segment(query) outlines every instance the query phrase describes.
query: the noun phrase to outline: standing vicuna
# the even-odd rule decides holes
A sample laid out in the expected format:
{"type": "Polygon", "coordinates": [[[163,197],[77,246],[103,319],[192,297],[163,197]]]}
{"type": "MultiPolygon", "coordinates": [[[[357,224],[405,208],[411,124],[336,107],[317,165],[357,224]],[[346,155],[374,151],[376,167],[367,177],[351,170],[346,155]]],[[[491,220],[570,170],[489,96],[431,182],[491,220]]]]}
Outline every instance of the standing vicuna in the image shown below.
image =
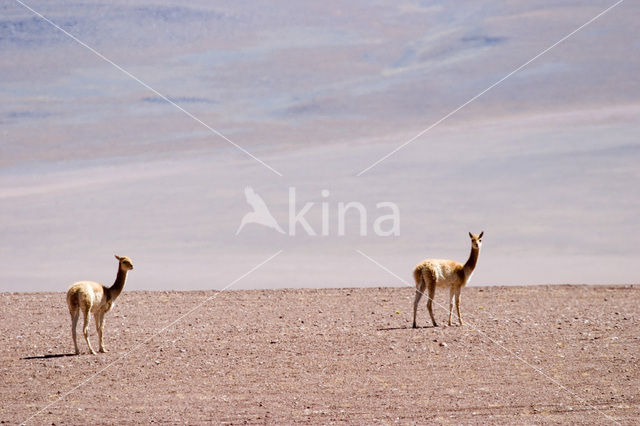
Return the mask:
{"type": "Polygon", "coordinates": [[[116,278],[111,287],[106,287],[96,282],[86,281],[77,282],[70,286],[67,292],[67,303],[71,317],[72,327],[72,336],[76,354],[80,353],[76,340],[76,327],[81,310],[84,317],[83,333],[87,344],[91,353],[96,354],[89,341],[89,321],[91,313],[94,313],[97,332],[99,337],[99,352],[106,352],[103,342],[104,320],[105,315],[112,307],[115,300],[122,291],[125,283],[127,272],[133,269],[132,261],[126,256],[122,257],[115,255],[119,262],[119,266],[116,278]]]}
{"type": "Polygon", "coordinates": [[[418,304],[422,295],[427,291],[428,300],[427,305],[430,316],[434,327],[437,327],[432,308],[432,303],[435,293],[436,287],[449,288],[450,292],[449,299],[449,319],[448,324],[451,325],[451,321],[454,295],[460,325],[464,324],[461,317],[460,310],[460,296],[461,288],[467,284],[476,266],[479,253],[482,242],[483,232],[479,234],[469,234],[472,246],[470,256],[464,265],[452,260],[434,259],[427,259],[416,266],[413,273],[416,284],[416,290],[413,309],[413,328],[416,328],[416,316],[418,304]]]}

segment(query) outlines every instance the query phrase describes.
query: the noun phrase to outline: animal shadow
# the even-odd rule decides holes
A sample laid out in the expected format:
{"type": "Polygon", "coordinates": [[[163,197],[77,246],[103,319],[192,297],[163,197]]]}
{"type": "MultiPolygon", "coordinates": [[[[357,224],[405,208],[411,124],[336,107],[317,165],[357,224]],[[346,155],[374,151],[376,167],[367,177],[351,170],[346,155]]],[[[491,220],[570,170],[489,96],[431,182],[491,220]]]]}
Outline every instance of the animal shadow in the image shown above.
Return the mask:
{"type": "Polygon", "coordinates": [[[41,359],[57,358],[62,357],[76,356],[76,354],[74,353],[62,353],[58,354],[50,354],[33,356],[29,356],[21,358],[22,360],[41,359]]]}
{"type": "MultiPolygon", "coordinates": [[[[414,328],[410,326],[402,326],[400,327],[399,327],[378,328],[377,331],[385,331],[404,330],[410,330],[414,328]]],[[[415,328],[418,329],[423,329],[436,328],[433,326],[419,326],[415,328]]]]}

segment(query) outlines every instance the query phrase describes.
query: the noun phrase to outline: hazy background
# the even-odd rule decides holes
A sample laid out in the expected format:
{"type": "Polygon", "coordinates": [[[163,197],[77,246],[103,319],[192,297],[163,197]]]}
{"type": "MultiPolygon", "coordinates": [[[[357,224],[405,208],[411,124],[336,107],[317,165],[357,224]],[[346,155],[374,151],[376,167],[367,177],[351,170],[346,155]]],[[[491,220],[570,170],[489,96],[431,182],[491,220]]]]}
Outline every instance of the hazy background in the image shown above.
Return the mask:
{"type": "Polygon", "coordinates": [[[485,231],[484,246],[472,285],[552,283],[637,283],[636,263],[640,255],[640,83],[640,42],[637,35],[640,4],[626,1],[411,144],[359,177],[359,172],[614,3],[610,1],[367,2],[307,2],[112,1],[104,2],[30,1],[26,3],[282,173],[276,175],[14,1],[2,0],[0,7],[0,291],[64,291],[71,282],[85,278],[111,284],[117,271],[113,253],[130,256],[135,264],[127,289],[213,289],[225,286],[279,250],[284,252],[232,288],[321,287],[403,285],[355,251],[362,250],[410,282],[412,267],[426,256],[466,260],[470,246],[467,232],[485,231]],[[235,235],[242,216],[250,210],[243,193],[248,184],[260,194],[285,230],[288,222],[288,187],[296,186],[298,204],[317,202],[306,218],[319,233],[322,200],[329,203],[331,236],[282,235],[254,224],[235,235]],[[337,203],[357,200],[368,207],[370,232],[378,214],[375,203],[389,200],[400,206],[400,237],[359,237],[357,223],[351,221],[345,237],[337,236],[337,203]]]}

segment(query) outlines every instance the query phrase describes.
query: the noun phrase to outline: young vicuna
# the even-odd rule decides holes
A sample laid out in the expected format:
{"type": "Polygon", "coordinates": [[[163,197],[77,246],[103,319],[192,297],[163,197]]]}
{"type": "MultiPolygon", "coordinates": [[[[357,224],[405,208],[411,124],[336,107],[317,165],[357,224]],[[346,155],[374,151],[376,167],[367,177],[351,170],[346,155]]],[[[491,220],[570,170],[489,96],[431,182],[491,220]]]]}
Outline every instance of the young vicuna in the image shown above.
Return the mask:
{"type": "Polygon", "coordinates": [[[106,287],[96,282],[86,281],[77,282],[70,286],[67,292],[67,303],[71,317],[72,327],[72,336],[76,354],[80,354],[76,340],[76,327],[81,310],[84,318],[83,332],[86,342],[92,355],[96,353],[93,349],[89,341],[89,336],[88,332],[90,315],[94,313],[96,326],[99,339],[99,352],[106,352],[103,342],[104,320],[105,315],[112,307],[115,300],[121,292],[125,283],[127,272],[133,269],[132,261],[127,257],[122,257],[115,255],[119,262],[118,272],[115,281],[111,287],[106,287]]]}
{"type": "Polygon", "coordinates": [[[452,260],[434,259],[427,259],[417,265],[413,272],[416,285],[416,290],[413,309],[413,328],[416,328],[416,316],[418,304],[422,295],[427,291],[428,300],[427,305],[430,316],[434,327],[437,327],[432,308],[432,303],[436,287],[449,288],[450,292],[449,299],[449,319],[448,324],[451,325],[453,301],[454,296],[460,325],[464,325],[460,313],[460,296],[461,288],[467,284],[476,266],[479,253],[482,241],[483,231],[479,234],[469,234],[472,246],[470,256],[464,265],[452,260]]]}

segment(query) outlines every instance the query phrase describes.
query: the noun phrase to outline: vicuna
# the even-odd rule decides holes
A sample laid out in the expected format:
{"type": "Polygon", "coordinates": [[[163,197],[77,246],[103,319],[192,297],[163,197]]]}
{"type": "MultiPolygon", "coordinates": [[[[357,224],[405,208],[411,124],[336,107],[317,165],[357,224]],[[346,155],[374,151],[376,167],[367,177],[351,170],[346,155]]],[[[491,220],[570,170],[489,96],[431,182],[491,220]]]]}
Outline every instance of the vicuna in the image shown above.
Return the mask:
{"type": "Polygon", "coordinates": [[[115,300],[122,291],[125,283],[127,272],[133,269],[132,261],[127,257],[122,257],[115,255],[119,262],[119,267],[115,281],[111,287],[106,287],[98,283],[90,281],[85,281],[77,282],[70,286],[67,292],[67,303],[71,317],[72,327],[72,336],[76,354],[80,354],[76,339],[76,327],[81,310],[84,318],[83,332],[86,342],[92,355],[96,353],[90,344],[88,332],[90,315],[94,313],[96,326],[99,339],[99,352],[106,352],[103,342],[103,338],[105,314],[111,309],[115,300]]]}
{"type": "Polygon", "coordinates": [[[416,290],[413,309],[413,328],[416,328],[416,316],[418,304],[423,294],[427,291],[428,300],[427,307],[434,327],[437,327],[432,308],[432,304],[436,287],[449,288],[450,293],[449,298],[449,319],[448,324],[451,325],[451,321],[454,296],[460,326],[464,324],[461,317],[460,310],[460,296],[461,288],[467,284],[476,266],[482,242],[483,232],[479,234],[473,234],[469,233],[471,240],[471,252],[469,257],[464,265],[452,260],[436,259],[427,259],[416,266],[413,273],[416,285],[416,290]]]}

